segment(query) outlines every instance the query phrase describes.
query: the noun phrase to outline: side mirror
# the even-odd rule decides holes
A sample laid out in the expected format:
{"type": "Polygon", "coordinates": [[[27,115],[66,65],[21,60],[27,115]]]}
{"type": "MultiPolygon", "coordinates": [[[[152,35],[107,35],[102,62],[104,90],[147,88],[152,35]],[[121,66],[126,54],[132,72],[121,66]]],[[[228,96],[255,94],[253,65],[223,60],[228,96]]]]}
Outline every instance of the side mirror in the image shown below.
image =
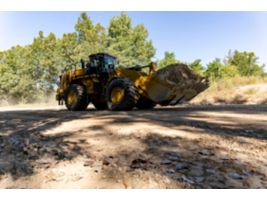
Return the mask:
{"type": "Polygon", "coordinates": [[[82,58],[80,61],[81,63],[81,67],[84,68],[85,68],[85,62],[82,58]]]}

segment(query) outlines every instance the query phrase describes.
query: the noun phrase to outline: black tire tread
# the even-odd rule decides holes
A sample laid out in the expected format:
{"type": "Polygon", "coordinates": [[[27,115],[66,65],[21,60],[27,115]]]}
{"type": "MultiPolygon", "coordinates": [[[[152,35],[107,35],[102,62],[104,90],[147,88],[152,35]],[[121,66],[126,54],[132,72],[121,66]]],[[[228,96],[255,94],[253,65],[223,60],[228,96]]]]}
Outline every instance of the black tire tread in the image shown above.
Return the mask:
{"type": "Polygon", "coordinates": [[[119,111],[124,110],[126,111],[131,110],[135,107],[137,102],[139,98],[139,94],[137,90],[137,89],[132,81],[126,78],[118,78],[111,81],[107,89],[107,93],[106,93],[108,104],[109,109],[113,110],[114,111],[119,111]],[[111,92],[114,87],[120,87],[124,89],[125,95],[123,101],[119,104],[113,105],[111,102],[110,98],[111,92]]]}
{"type": "Polygon", "coordinates": [[[79,84],[71,84],[68,89],[66,93],[65,103],[68,110],[73,111],[82,111],[86,110],[87,107],[89,103],[88,97],[86,93],[85,87],[79,84]],[[68,104],[67,99],[67,95],[69,91],[73,91],[76,92],[78,96],[78,100],[77,100],[76,104],[72,105],[68,104]]]}

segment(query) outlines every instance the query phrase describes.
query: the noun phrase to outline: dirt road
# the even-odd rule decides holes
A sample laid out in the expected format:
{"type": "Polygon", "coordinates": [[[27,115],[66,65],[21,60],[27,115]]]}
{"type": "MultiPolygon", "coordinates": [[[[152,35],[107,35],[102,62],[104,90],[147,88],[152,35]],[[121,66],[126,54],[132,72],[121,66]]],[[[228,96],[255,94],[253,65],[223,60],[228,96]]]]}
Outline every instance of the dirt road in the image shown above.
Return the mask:
{"type": "Polygon", "coordinates": [[[0,188],[267,188],[267,106],[229,106],[184,106],[173,108],[158,108],[148,111],[114,112],[89,110],[85,112],[69,112],[63,109],[54,108],[38,109],[0,109],[0,188]]]}

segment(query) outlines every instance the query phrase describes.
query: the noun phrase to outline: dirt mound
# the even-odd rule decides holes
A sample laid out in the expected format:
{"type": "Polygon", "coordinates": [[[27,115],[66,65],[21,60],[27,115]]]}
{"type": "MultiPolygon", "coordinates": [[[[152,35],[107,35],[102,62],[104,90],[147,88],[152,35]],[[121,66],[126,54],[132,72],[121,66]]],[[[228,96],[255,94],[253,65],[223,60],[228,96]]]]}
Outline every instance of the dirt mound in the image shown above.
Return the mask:
{"type": "Polygon", "coordinates": [[[180,97],[175,99],[179,101],[179,98],[183,98],[181,100],[185,101],[189,101],[190,100],[203,91],[209,87],[209,83],[208,79],[199,75],[192,70],[186,65],[177,63],[178,64],[172,64],[165,67],[155,72],[154,76],[162,81],[171,85],[175,88],[176,97],[180,97]]]}

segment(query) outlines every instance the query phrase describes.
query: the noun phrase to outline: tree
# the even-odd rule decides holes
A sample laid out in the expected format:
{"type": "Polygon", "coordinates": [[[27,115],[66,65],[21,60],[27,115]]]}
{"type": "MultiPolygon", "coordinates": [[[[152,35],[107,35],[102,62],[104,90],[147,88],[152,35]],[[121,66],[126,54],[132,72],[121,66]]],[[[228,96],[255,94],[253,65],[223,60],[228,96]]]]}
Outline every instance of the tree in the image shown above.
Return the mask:
{"type": "Polygon", "coordinates": [[[78,39],[79,43],[85,42],[86,38],[87,31],[93,29],[93,23],[87,14],[88,13],[83,12],[78,19],[78,20],[75,26],[75,29],[78,34],[78,39]]]}
{"type": "Polygon", "coordinates": [[[107,41],[107,36],[105,28],[100,24],[99,23],[95,25],[93,23],[89,17],[86,13],[82,13],[78,19],[78,21],[75,26],[75,28],[77,35],[77,40],[78,44],[77,45],[74,49],[75,57],[76,57],[76,61],[78,61],[83,58],[87,58],[90,54],[93,54],[98,52],[102,52],[106,51],[107,41]]]}
{"type": "MultiPolygon", "coordinates": [[[[30,71],[31,71],[32,78],[35,82],[36,91],[39,91],[45,94],[49,94],[53,92],[54,88],[54,86],[56,83],[60,69],[60,62],[58,52],[58,45],[56,37],[53,33],[50,33],[46,38],[41,31],[38,36],[38,37],[35,38],[32,44],[31,46],[30,44],[31,53],[28,57],[29,62],[31,67],[30,71]]],[[[44,95],[39,95],[42,96],[44,95]]]]}
{"type": "Polygon", "coordinates": [[[133,46],[132,53],[132,57],[135,58],[135,63],[140,64],[142,65],[147,64],[151,61],[151,59],[155,54],[155,49],[153,46],[152,41],[147,41],[148,36],[148,32],[146,28],[145,28],[143,24],[140,24],[133,28],[132,41],[133,44],[131,45],[133,46]]]}
{"type": "Polygon", "coordinates": [[[230,50],[226,59],[226,64],[236,66],[240,75],[243,76],[262,75],[264,74],[264,65],[260,66],[258,63],[258,56],[257,58],[254,52],[249,52],[243,51],[245,52],[240,52],[236,50],[232,53],[230,50]]]}
{"type": "Polygon", "coordinates": [[[153,46],[151,41],[148,40],[148,33],[144,25],[138,25],[133,28],[131,18],[127,14],[123,12],[118,16],[112,18],[108,27],[108,39],[107,44],[108,52],[118,57],[119,65],[126,67],[131,66],[138,64],[140,65],[144,65],[151,61],[151,58],[155,55],[155,50],[153,46]]]}
{"type": "Polygon", "coordinates": [[[207,66],[207,68],[204,74],[210,78],[212,80],[223,78],[230,77],[238,76],[239,74],[237,67],[235,65],[223,64],[219,58],[216,58],[214,61],[210,62],[207,66]]]}
{"type": "Polygon", "coordinates": [[[207,68],[204,74],[208,77],[213,80],[218,78],[222,78],[222,71],[221,71],[224,66],[221,62],[222,61],[218,58],[217,58],[211,62],[207,65],[207,68]]]}
{"type": "Polygon", "coordinates": [[[189,64],[189,67],[195,72],[201,75],[205,74],[204,73],[204,69],[205,70],[203,65],[201,63],[201,59],[196,59],[196,60],[189,64]]]}
{"type": "Polygon", "coordinates": [[[27,58],[30,53],[30,50],[28,46],[24,47],[16,46],[4,52],[2,56],[2,60],[0,66],[0,93],[1,97],[9,102],[13,103],[24,102],[31,102],[30,94],[34,95],[34,85],[33,80],[29,72],[30,68],[28,64],[27,58]]]}
{"type": "Polygon", "coordinates": [[[179,62],[176,58],[175,53],[171,52],[165,52],[164,54],[164,58],[158,62],[158,67],[161,68],[168,66],[166,65],[174,64],[178,62],[179,62]]]}
{"type": "Polygon", "coordinates": [[[64,34],[62,38],[58,40],[58,51],[60,62],[60,66],[61,70],[67,67],[67,68],[74,65],[78,62],[79,58],[76,53],[75,50],[77,48],[78,44],[78,38],[77,33],[73,32],[74,33],[70,33],[64,34]]]}

